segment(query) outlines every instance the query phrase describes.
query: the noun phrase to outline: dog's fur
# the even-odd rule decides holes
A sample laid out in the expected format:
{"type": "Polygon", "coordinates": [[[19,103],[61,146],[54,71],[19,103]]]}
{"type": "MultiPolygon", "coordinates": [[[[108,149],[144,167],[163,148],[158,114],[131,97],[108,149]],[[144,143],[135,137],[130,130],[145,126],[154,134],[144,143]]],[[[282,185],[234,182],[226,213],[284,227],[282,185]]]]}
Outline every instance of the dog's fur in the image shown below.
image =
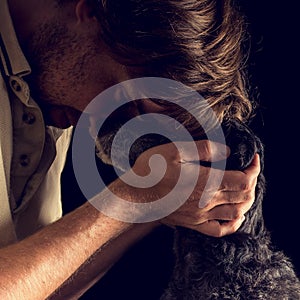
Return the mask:
{"type": "MultiPolygon", "coordinates": [[[[264,197],[265,181],[262,172],[259,176],[256,191],[256,199],[254,205],[246,215],[246,219],[237,233],[221,238],[209,237],[194,231],[178,227],[174,248],[177,260],[173,275],[168,288],[161,299],[165,300],[184,299],[189,300],[228,299],[233,300],[282,299],[300,299],[300,283],[294,271],[290,260],[281,252],[275,250],[271,244],[270,235],[264,224],[262,209],[262,202],[264,197]]],[[[263,168],[263,145],[250,129],[240,122],[236,121],[225,122],[223,127],[227,144],[231,149],[231,155],[227,162],[227,169],[242,170],[248,166],[256,152],[260,153],[261,164],[263,168]]]]}
{"type": "MultiPolygon", "coordinates": [[[[177,228],[175,236],[174,249],[176,257],[176,265],[168,287],[160,300],[193,300],[228,299],[233,300],[282,299],[300,299],[300,283],[294,271],[293,265],[283,252],[275,250],[271,243],[270,235],[264,224],[262,209],[265,187],[265,180],[261,171],[258,179],[255,203],[246,215],[246,219],[237,233],[221,238],[215,238],[207,236],[195,231],[183,228],[177,228]]],[[[260,154],[261,164],[263,169],[263,146],[259,138],[244,124],[237,120],[223,121],[223,129],[227,144],[231,150],[231,154],[227,161],[227,169],[242,170],[249,166],[256,152],[260,154]]],[[[130,157],[132,162],[143,151],[147,148],[166,142],[163,138],[149,135],[139,139],[132,148],[133,152],[130,157]]],[[[100,149],[101,158],[106,153],[106,161],[109,161],[109,152],[114,133],[107,138],[100,138],[99,143],[106,146],[100,149]]]]}

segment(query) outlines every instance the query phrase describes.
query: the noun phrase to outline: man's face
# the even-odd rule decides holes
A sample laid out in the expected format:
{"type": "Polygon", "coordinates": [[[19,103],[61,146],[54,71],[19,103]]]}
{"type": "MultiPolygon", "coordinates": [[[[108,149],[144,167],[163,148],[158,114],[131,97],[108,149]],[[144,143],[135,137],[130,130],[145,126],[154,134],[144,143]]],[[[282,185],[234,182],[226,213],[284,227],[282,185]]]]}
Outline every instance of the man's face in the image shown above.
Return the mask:
{"type": "Polygon", "coordinates": [[[57,6],[54,1],[46,0],[42,1],[34,0],[25,1],[17,0],[10,0],[9,3],[16,30],[21,46],[32,69],[32,73],[29,78],[30,89],[34,98],[42,108],[46,121],[60,127],[66,127],[75,123],[87,104],[98,94],[112,85],[128,78],[126,69],[111,59],[108,51],[100,40],[99,35],[99,25],[95,17],[79,19],[76,10],[77,1],[71,2],[61,7],[57,6]]]}

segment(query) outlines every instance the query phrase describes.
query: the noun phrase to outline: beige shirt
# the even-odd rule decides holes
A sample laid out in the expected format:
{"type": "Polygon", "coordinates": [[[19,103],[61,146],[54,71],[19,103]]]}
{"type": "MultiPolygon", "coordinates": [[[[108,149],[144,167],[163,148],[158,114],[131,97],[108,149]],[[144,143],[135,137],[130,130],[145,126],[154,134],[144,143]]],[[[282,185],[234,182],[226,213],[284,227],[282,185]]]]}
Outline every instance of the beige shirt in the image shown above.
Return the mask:
{"type": "Polygon", "coordinates": [[[16,242],[33,233],[40,228],[53,222],[62,216],[61,200],[60,179],[71,137],[72,129],[64,130],[45,126],[41,110],[31,97],[29,88],[25,80],[26,76],[30,73],[30,68],[19,46],[7,5],[7,0],[0,0],[0,132],[0,247],[16,242]]]}

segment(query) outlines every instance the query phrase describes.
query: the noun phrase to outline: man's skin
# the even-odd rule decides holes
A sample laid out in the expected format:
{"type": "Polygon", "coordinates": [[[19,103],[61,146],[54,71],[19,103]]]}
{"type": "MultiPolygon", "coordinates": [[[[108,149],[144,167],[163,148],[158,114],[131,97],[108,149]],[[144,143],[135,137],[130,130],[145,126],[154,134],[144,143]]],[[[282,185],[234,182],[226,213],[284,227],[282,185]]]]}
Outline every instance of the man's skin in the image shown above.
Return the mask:
{"type": "MultiPolygon", "coordinates": [[[[260,169],[258,156],[255,158],[251,166],[243,172],[226,170],[221,186],[204,209],[200,209],[197,205],[208,177],[209,168],[200,167],[198,184],[195,191],[184,205],[174,213],[160,221],[143,224],[129,224],[107,217],[88,203],[24,240],[0,250],[0,299],[45,299],[62,286],[71,275],[75,273],[71,280],[61,288],[61,296],[52,296],[56,299],[71,299],[73,294],[75,299],[93,283],[104,275],[119,257],[134,243],[162,224],[184,226],[212,236],[220,237],[235,232],[243,222],[243,217],[253,203],[256,182],[260,169]],[[216,220],[228,220],[221,224],[216,220]]],[[[86,0],[72,1],[61,7],[56,6],[55,0],[8,0],[9,6],[21,46],[32,68],[32,74],[28,79],[34,99],[39,103],[43,111],[46,122],[63,128],[75,124],[80,113],[92,99],[102,91],[114,84],[130,78],[126,69],[111,58],[107,49],[98,37],[99,25],[86,0]]],[[[160,197],[174,186],[178,170],[187,166],[179,163],[182,158],[186,161],[194,160],[186,150],[179,154],[172,144],[151,148],[140,156],[133,168],[138,175],[147,173],[147,162],[153,153],[163,154],[168,164],[168,171],[160,183],[155,186],[155,197],[160,197]]],[[[120,196],[131,201],[153,201],[153,189],[140,191],[124,184],[118,179],[110,185],[110,189],[120,196]]],[[[197,144],[200,159],[209,161],[218,150],[217,145],[200,140],[197,144]]],[[[147,110],[152,111],[151,104],[147,110]]],[[[220,154],[220,159],[225,157],[220,154]]]]}

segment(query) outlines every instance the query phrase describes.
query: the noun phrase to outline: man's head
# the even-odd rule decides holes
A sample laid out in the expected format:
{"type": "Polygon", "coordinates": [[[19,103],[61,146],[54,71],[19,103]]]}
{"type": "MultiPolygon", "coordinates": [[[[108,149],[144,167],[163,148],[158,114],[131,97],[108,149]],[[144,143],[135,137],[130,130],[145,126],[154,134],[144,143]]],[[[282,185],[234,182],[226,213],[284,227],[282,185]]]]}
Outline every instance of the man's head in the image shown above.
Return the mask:
{"type": "Polygon", "coordinates": [[[70,1],[62,5],[52,0],[39,1],[35,0],[24,1],[16,0],[10,0],[9,4],[15,27],[21,46],[32,68],[32,73],[29,79],[30,86],[33,96],[41,106],[47,119],[57,118],[54,123],[62,121],[58,126],[68,126],[68,122],[64,123],[64,118],[61,114],[67,114],[70,119],[77,118],[77,111],[82,111],[90,100],[94,98],[99,92],[120,81],[127,79],[125,69],[111,59],[103,43],[99,37],[100,27],[98,20],[92,14],[90,4],[86,1],[70,1]]]}
{"type": "Polygon", "coordinates": [[[211,104],[220,118],[227,116],[246,117],[251,109],[245,90],[242,73],[243,56],[240,49],[244,32],[242,19],[232,7],[230,0],[223,1],[211,0],[51,0],[29,0],[25,2],[20,0],[8,0],[22,47],[32,67],[31,86],[35,97],[46,110],[48,104],[59,106],[59,110],[63,110],[72,116],[71,108],[81,111],[99,93],[111,85],[130,78],[145,76],[157,76],[170,78],[181,82],[199,91],[211,104]]]}

